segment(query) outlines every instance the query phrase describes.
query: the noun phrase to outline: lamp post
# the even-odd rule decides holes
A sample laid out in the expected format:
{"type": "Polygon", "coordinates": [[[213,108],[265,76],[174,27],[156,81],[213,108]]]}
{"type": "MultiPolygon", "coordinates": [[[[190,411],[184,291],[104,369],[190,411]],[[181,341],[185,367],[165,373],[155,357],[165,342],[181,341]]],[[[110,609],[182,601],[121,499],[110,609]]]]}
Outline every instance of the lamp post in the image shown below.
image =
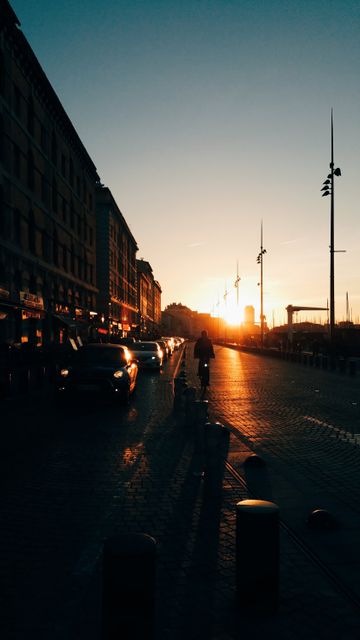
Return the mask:
{"type": "Polygon", "coordinates": [[[331,349],[334,345],[335,319],[335,285],[334,262],[334,253],[336,252],[334,246],[334,176],[341,176],[341,172],[340,168],[334,168],[334,147],[333,124],[333,111],[331,108],[331,151],[330,172],[324,182],[321,191],[323,190],[322,197],[330,195],[330,278],[330,311],[329,334],[329,338],[331,349]]]}
{"type": "Polygon", "coordinates": [[[261,347],[263,347],[264,341],[264,324],[263,301],[263,257],[267,250],[263,248],[263,224],[261,221],[261,243],[260,252],[257,257],[257,263],[260,264],[260,317],[261,339],[261,347]]]}

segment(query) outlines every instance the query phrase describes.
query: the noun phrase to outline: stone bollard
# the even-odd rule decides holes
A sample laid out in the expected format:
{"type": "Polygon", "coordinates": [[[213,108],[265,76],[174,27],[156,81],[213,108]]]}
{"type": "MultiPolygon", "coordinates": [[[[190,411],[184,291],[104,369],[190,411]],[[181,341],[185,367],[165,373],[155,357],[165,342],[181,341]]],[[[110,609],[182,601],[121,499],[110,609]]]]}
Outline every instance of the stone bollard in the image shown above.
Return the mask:
{"type": "Polygon", "coordinates": [[[324,355],[322,357],[322,367],[325,371],[328,367],[328,356],[324,355]]]}
{"type": "Polygon", "coordinates": [[[207,493],[213,496],[222,495],[222,485],[224,466],[224,462],[226,458],[230,432],[220,423],[205,423],[205,483],[204,488],[207,493]]]}
{"type": "Polygon", "coordinates": [[[185,426],[192,427],[194,423],[195,418],[194,413],[194,403],[196,399],[196,388],[191,386],[184,389],[183,393],[183,397],[185,410],[185,426]]]}
{"type": "Polygon", "coordinates": [[[238,604],[242,607],[252,607],[275,611],[278,605],[279,585],[279,508],[275,503],[261,500],[243,500],[236,505],[236,583],[238,604]]]}
{"type": "Polygon", "coordinates": [[[134,640],[153,639],[155,635],[155,585],[156,563],[156,541],[151,536],[141,533],[136,534],[124,534],[105,540],[103,555],[102,629],[102,640],[134,640]]]}
{"type": "Polygon", "coordinates": [[[339,370],[341,373],[345,373],[346,369],[346,359],[342,357],[339,360],[339,370]]]}

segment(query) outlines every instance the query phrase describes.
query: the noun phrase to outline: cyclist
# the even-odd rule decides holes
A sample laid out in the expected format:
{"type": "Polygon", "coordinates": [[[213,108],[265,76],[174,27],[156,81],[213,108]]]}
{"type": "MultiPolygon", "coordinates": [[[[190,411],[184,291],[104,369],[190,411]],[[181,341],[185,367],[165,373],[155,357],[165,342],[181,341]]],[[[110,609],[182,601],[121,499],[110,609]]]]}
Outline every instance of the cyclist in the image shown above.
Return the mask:
{"type": "Polygon", "coordinates": [[[199,359],[198,374],[202,382],[202,386],[207,386],[209,383],[209,362],[211,358],[215,358],[215,355],[212,342],[208,337],[207,330],[202,330],[201,335],[196,342],[194,348],[194,358],[199,359]]]}

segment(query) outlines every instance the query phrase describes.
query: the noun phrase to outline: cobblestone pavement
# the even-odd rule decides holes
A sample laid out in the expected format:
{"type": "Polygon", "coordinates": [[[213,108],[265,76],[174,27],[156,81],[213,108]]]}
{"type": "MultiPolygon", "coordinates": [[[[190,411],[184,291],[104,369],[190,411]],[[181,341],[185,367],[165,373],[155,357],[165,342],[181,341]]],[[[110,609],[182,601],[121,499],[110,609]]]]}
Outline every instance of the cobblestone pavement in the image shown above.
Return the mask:
{"type": "MultiPolygon", "coordinates": [[[[128,409],[93,405],[56,413],[48,395],[21,401],[21,411],[10,400],[1,407],[5,426],[2,460],[0,570],[4,607],[1,617],[5,631],[1,637],[12,639],[93,640],[100,638],[101,600],[101,556],[103,539],[116,533],[142,531],[154,536],[158,544],[156,640],[234,640],[252,638],[358,640],[358,612],[347,593],[331,579],[333,571],[353,594],[359,570],[356,542],[358,538],[359,456],[355,438],[343,436],[342,430],[358,433],[358,381],[280,361],[274,361],[218,347],[211,372],[212,385],[208,394],[211,419],[218,419],[231,428],[230,442],[219,451],[222,475],[215,486],[206,470],[206,464],[182,415],[173,413],[172,379],[179,354],[165,367],[162,376],[142,376],[137,394],[128,409]],[[235,504],[250,495],[273,500],[279,504],[284,525],[281,529],[280,603],[278,612],[273,615],[241,609],[235,603],[235,504]],[[306,522],[307,511],[315,506],[328,507],[342,524],[335,532],[309,531],[306,522]],[[258,451],[267,463],[265,469],[246,473],[243,463],[251,451],[258,451]],[[331,568],[330,578],[323,569],[325,565],[331,568]]],[[[186,369],[189,384],[197,382],[190,344],[187,348],[186,369]]]]}
{"type": "MultiPolygon", "coordinates": [[[[360,587],[359,508],[360,468],[359,443],[355,435],[359,432],[360,381],[329,372],[306,368],[298,364],[242,353],[228,348],[216,347],[216,358],[211,367],[211,387],[207,394],[211,417],[230,428],[232,433],[228,461],[241,476],[250,496],[275,501],[279,506],[283,525],[281,531],[281,558],[280,605],[278,614],[263,625],[258,620],[252,631],[282,638],[360,638],[359,618],[360,587]],[[307,517],[313,508],[326,508],[338,521],[339,527],[331,531],[321,531],[308,528],[307,517]],[[265,468],[253,470],[243,467],[244,457],[254,451],[267,463],[265,468]]],[[[189,376],[196,381],[196,362],[189,360],[189,376]]],[[[230,637],[237,637],[234,628],[226,624],[230,637]]]]}

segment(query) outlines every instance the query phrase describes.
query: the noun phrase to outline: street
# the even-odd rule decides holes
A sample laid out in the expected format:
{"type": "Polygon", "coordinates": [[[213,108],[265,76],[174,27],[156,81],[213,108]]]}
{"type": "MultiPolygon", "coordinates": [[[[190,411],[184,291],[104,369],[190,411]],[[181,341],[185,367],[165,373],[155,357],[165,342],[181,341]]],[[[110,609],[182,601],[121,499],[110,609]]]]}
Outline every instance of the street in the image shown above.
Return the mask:
{"type": "MultiPolygon", "coordinates": [[[[3,449],[1,467],[1,590],[6,596],[2,616],[9,639],[99,638],[101,552],[104,538],[120,532],[143,531],[152,534],[159,543],[158,600],[158,638],[162,640],[182,637],[215,638],[214,630],[238,624],[231,593],[234,577],[234,509],[237,501],[250,496],[272,500],[278,504],[286,531],[282,530],[284,558],[295,558],[292,544],[301,542],[304,559],[294,569],[282,568],[283,581],[279,615],[271,624],[279,634],[294,614],[294,599],[291,589],[296,575],[296,601],[305,603],[314,626],[330,603],[334,615],[343,612],[351,632],[353,605],[360,597],[357,578],[360,564],[358,545],[360,469],[359,446],[355,434],[359,432],[359,380],[291,363],[259,357],[216,346],[216,358],[211,364],[211,386],[207,394],[211,420],[218,420],[232,430],[222,504],[204,499],[200,478],[194,476],[193,438],[173,413],[172,377],[181,360],[177,351],[160,374],[141,372],[137,391],[128,408],[92,402],[59,410],[53,406],[51,393],[5,400],[2,408],[3,449]],[[314,507],[327,508],[341,524],[336,532],[311,531],[305,521],[314,507]],[[242,464],[249,451],[254,451],[266,461],[265,472],[251,474],[242,464]],[[330,582],[319,569],[320,565],[328,569],[330,582]],[[189,630],[189,619],[199,635],[189,630]]],[[[191,343],[186,352],[187,383],[198,385],[191,343]]]]}

